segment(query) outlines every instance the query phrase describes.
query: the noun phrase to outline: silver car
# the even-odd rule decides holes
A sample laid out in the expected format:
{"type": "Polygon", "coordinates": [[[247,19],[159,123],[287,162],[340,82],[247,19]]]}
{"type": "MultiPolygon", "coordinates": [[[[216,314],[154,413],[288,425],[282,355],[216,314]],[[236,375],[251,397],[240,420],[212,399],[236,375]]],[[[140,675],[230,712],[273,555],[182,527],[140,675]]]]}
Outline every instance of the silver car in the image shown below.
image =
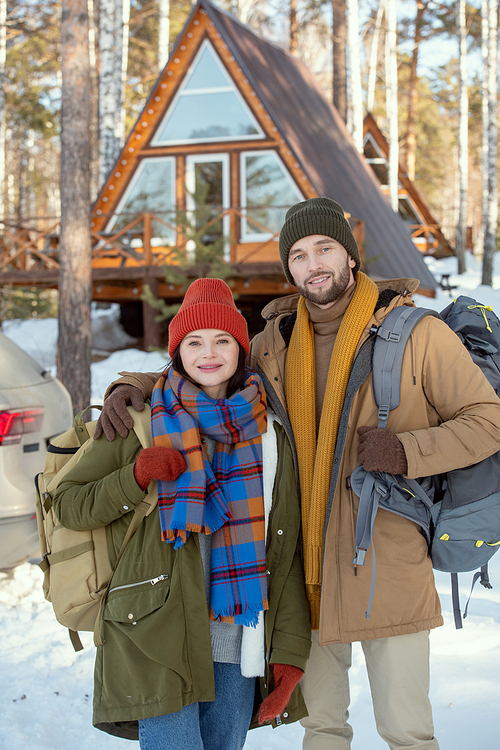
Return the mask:
{"type": "Polygon", "coordinates": [[[32,557],[39,556],[37,527],[35,512],[35,495],[34,476],[43,469],[48,440],[69,428],[73,420],[71,399],[65,387],[30,356],[0,332],[0,569],[10,568],[32,557]]]}

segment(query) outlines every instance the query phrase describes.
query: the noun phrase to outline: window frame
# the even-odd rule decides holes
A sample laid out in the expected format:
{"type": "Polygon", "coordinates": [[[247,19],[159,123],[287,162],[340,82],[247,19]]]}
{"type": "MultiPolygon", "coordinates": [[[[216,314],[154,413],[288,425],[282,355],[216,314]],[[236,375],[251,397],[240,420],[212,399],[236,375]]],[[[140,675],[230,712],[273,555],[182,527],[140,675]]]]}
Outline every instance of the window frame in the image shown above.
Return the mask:
{"type": "Polygon", "coordinates": [[[251,243],[268,241],[276,235],[271,232],[266,233],[248,232],[248,228],[249,222],[247,218],[247,184],[246,175],[247,175],[246,160],[246,156],[260,156],[269,154],[273,154],[278,161],[279,166],[283,168],[283,173],[291,185],[299,194],[298,202],[306,199],[304,195],[281,158],[276,149],[260,149],[251,151],[247,150],[240,152],[240,191],[241,215],[240,238],[240,243],[251,243]]]}
{"type": "MultiPolygon", "coordinates": [[[[146,165],[151,162],[157,164],[160,162],[168,162],[172,164],[171,175],[171,194],[173,199],[172,208],[174,221],[171,223],[175,224],[175,214],[177,207],[176,184],[176,156],[156,156],[154,157],[145,157],[140,160],[132,177],[125,191],[114,210],[105,228],[105,233],[112,233],[115,225],[123,208],[130,196],[133,192],[146,165]]],[[[151,246],[165,246],[164,238],[151,236],[151,246]]],[[[176,234],[175,230],[167,230],[173,232],[173,241],[169,242],[168,247],[174,247],[176,243],[176,234]]],[[[154,215],[154,211],[146,212],[154,215]]],[[[135,246],[134,240],[131,246],[135,246]]]]}
{"type": "Polygon", "coordinates": [[[237,141],[261,140],[266,137],[256,118],[223,64],[217,52],[209,40],[205,39],[201,45],[186,74],[182,83],[170,104],[167,111],[151,141],[151,146],[155,147],[237,141]],[[254,135],[215,136],[198,139],[188,139],[160,140],[160,134],[165,128],[172,116],[179,100],[182,96],[208,95],[214,93],[229,93],[229,90],[235,94],[254,126],[258,132],[254,135]],[[210,89],[195,89],[187,91],[185,89],[189,81],[189,71],[194,70],[207,46],[210,50],[223,75],[228,81],[227,87],[214,87],[210,89]]]}
{"type": "MultiPolygon", "coordinates": [[[[228,152],[219,152],[217,153],[208,153],[190,154],[186,155],[186,208],[188,215],[195,210],[195,205],[191,193],[195,193],[195,167],[197,163],[207,163],[220,161],[222,164],[222,210],[224,211],[230,208],[230,181],[231,177],[230,164],[230,156],[228,152]]],[[[229,238],[230,232],[230,217],[227,213],[222,219],[222,225],[223,237],[229,238]]],[[[230,261],[230,243],[227,238],[224,243],[224,250],[223,257],[225,261],[230,261]]]]}

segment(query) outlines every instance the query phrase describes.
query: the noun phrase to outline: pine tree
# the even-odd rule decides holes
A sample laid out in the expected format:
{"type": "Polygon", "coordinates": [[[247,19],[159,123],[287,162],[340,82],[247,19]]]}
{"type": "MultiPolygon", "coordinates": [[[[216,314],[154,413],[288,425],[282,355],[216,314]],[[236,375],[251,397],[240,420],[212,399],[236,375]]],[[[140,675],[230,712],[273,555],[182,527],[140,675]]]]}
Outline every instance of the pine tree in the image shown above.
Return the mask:
{"type": "Polygon", "coordinates": [[[424,14],[428,6],[428,2],[422,2],[422,0],[417,0],[417,12],[415,21],[413,53],[411,64],[410,89],[407,126],[406,147],[406,154],[407,172],[408,176],[412,181],[415,180],[415,171],[417,144],[415,126],[415,121],[418,97],[417,76],[418,58],[420,45],[422,37],[422,27],[424,14]]]}
{"type": "Polygon", "coordinates": [[[5,204],[4,200],[5,182],[5,85],[6,41],[7,5],[7,0],[0,0],[0,220],[4,218],[5,214],[5,204]]]}
{"type": "Polygon", "coordinates": [[[63,0],[61,30],[62,99],[61,124],[61,229],[59,241],[60,272],[59,277],[59,309],[58,376],[70,392],[76,414],[90,402],[91,328],[90,313],[92,292],[90,226],[90,74],[87,0],[63,0]]]}
{"type": "Polygon", "coordinates": [[[360,56],[359,24],[358,15],[358,0],[348,0],[348,31],[349,49],[352,119],[352,135],[355,146],[359,153],[363,153],[363,107],[361,83],[360,56]]]}
{"type": "Polygon", "coordinates": [[[347,80],[346,47],[347,28],[346,21],[346,7],[345,0],[331,0],[333,15],[333,28],[332,32],[333,46],[333,103],[343,120],[347,123],[347,80]]]}

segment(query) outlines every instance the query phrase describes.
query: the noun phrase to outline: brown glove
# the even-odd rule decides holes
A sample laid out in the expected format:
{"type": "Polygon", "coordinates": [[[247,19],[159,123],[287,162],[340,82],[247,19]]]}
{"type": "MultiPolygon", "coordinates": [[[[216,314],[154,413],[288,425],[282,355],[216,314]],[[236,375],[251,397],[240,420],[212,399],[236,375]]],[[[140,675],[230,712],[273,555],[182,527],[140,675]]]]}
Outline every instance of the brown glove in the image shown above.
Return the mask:
{"type": "Polygon", "coordinates": [[[186,463],[182,455],[178,450],[161,446],[153,446],[155,447],[144,448],[139,454],[134,467],[134,476],[138,484],[142,490],[146,491],[152,479],[159,480],[175,481],[182,472],[187,468],[186,463]]]}
{"type": "Polygon", "coordinates": [[[132,429],[134,425],[133,419],[126,407],[130,405],[137,411],[144,411],[144,397],[140,389],[134,386],[123,384],[116,387],[105,401],[93,435],[95,440],[99,439],[103,433],[108,441],[112,442],[115,438],[117,432],[122,438],[126,438],[130,429],[132,429]]]}
{"type": "Polygon", "coordinates": [[[358,450],[358,456],[365,470],[370,472],[377,471],[393,474],[406,474],[408,468],[406,456],[402,443],[390,429],[363,426],[358,428],[360,439],[358,450]]]}
{"type": "Polygon", "coordinates": [[[259,725],[271,720],[283,712],[289,701],[295,687],[303,676],[303,670],[297,667],[291,665],[277,664],[271,664],[275,685],[274,689],[264,700],[259,711],[259,725]]]}

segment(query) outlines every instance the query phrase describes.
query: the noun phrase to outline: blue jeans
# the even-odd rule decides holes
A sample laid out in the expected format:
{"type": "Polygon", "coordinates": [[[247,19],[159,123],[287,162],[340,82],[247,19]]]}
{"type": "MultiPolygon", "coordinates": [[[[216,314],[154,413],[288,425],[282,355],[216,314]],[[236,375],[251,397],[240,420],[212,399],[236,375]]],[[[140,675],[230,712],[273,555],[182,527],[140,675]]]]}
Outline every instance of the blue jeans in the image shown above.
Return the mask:
{"type": "Polygon", "coordinates": [[[255,678],[246,678],[241,675],[240,665],[214,662],[215,701],[194,703],[186,706],[178,712],[139,721],[139,738],[141,750],[242,750],[251,719],[254,704],[255,678]]]}

